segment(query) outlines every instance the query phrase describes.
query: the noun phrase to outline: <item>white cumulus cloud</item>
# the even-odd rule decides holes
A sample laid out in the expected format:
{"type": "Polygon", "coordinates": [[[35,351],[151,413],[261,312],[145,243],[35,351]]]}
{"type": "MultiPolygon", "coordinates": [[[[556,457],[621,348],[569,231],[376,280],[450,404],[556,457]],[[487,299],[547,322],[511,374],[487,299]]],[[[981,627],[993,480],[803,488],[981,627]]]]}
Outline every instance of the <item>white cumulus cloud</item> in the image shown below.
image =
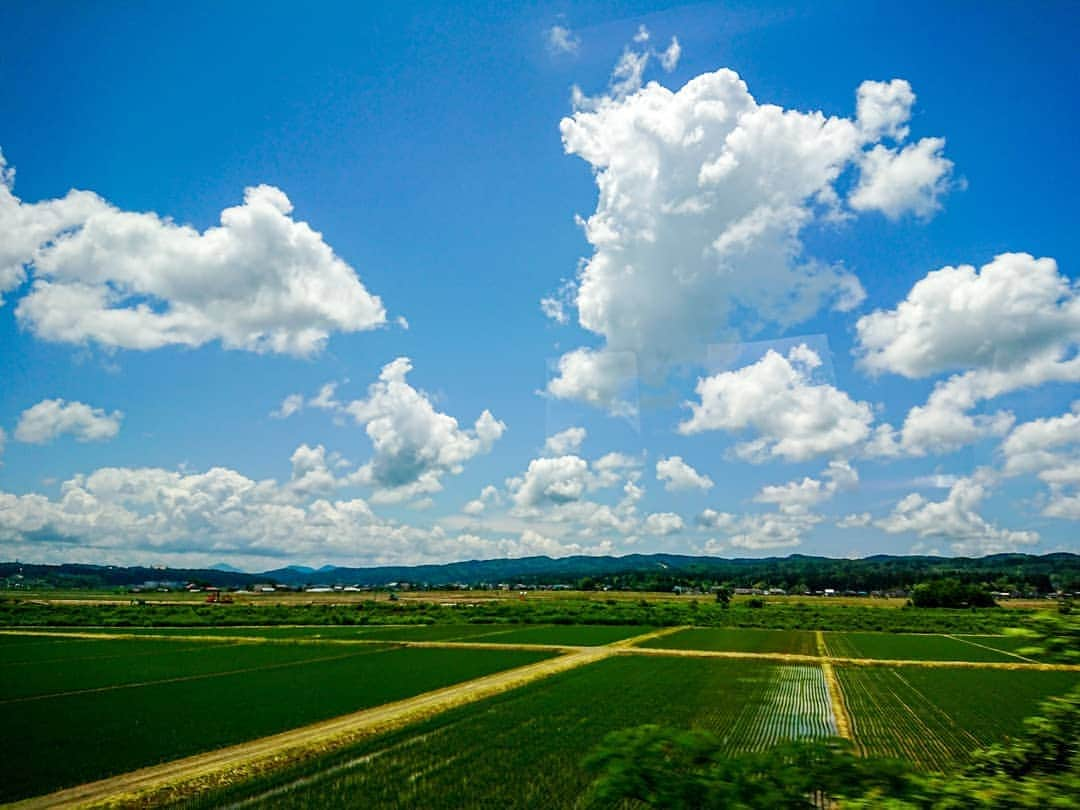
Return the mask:
{"type": "Polygon", "coordinates": [[[714,485],[712,479],[700,473],[682,459],[680,455],[658,460],[656,464],[656,473],[657,479],[665,482],[665,489],[670,492],[683,491],[696,489],[703,490],[711,489],[714,485]]]}
{"type": "Polygon", "coordinates": [[[369,330],[387,322],[383,303],[366,289],[353,269],[343,261],[307,223],[292,218],[292,204],[281,190],[264,184],[246,189],[243,204],[222,210],[219,226],[200,231],[151,213],[124,212],[89,192],[72,192],[60,199],[25,204],[12,194],[13,175],[0,160],[0,293],[18,287],[28,275],[32,283],[14,310],[21,326],[49,341],[141,350],[177,345],[193,347],[217,340],[226,348],[301,355],[318,353],[331,333],[369,330]]]}
{"type": "Polygon", "coordinates": [[[735,452],[749,460],[762,460],[776,457],[791,461],[805,460],[821,455],[840,455],[850,453],[869,437],[874,415],[869,404],[853,400],[846,393],[827,383],[814,380],[814,373],[821,365],[820,356],[803,343],[782,355],[771,349],[758,361],[742,368],[699,379],[696,388],[700,401],[687,403],[693,413],[677,427],[680,433],[693,434],[713,430],[755,433],[757,437],[739,445],[735,452]]]}
{"type": "Polygon", "coordinates": [[[511,485],[513,492],[513,500],[518,506],[533,507],[545,504],[560,504],[578,500],[584,496],[591,479],[588,462],[577,455],[566,455],[561,457],[532,459],[529,464],[528,468],[520,480],[511,485]]]}
{"type": "Polygon", "coordinates": [[[857,124],[868,140],[875,140],[884,136],[898,141],[906,139],[909,131],[907,126],[916,97],[909,83],[901,79],[894,79],[888,82],[867,81],[862,83],[856,91],[856,116],[857,124]]]}
{"type": "Polygon", "coordinates": [[[27,443],[41,444],[50,442],[63,435],[71,435],[79,442],[103,441],[113,438],[118,434],[123,416],[121,411],[108,412],[76,401],[69,402],[62,399],[46,399],[22,412],[15,430],[14,436],[16,440],[27,443]]]}
{"type": "Polygon", "coordinates": [[[454,417],[436,410],[429,395],[409,384],[406,378],[413,367],[409,358],[401,357],[383,366],[377,381],[369,386],[366,398],[343,403],[336,398],[336,384],[329,383],[307,404],[350,418],[364,427],[374,449],[374,457],[352,474],[352,481],[376,488],[371,500],[377,503],[397,502],[440,491],[443,476],[462,472],[465,463],[477,455],[488,452],[505,431],[506,425],[485,409],[470,429],[462,429],[454,417]]]}
{"type": "Polygon", "coordinates": [[[979,514],[978,509],[990,492],[993,481],[991,476],[978,473],[969,477],[958,479],[949,490],[944,500],[931,502],[916,492],[909,494],[897,504],[891,514],[876,521],[875,525],[889,533],[913,533],[922,538],[942,538],[950,541],[953,552],[960,555],[977,556],[1015,550],[1022,546],[1036,544],[1040,538],[1037,532],[1004,529],[993,524],[979,514]]]}
{"type": "Polygon", "coordinates": [[[860,211],[878,210],[894,221],[907,213],[926,219],[941,208],[940,199],[949,191],[953,163],[942,155],[946,142],[941,138],[925,138],[900,149],[894,149],[879,145],[866,153],[861,162],[860,181],[849,197],[849,203],[853,209],[860,211]]]}
{"type": "Polygon", "coordinates": [[[1075,285],[1059,272],[1055,260],[1048,258],[1037,259],[1026,253],[1001,254],[978,270],[972,265],[950,266],[931,272],[913,286],[905,299],[892,310],[879,310],[861,317],[856,324],[859,361],[868,371],[893,373],[914,379],[950,371],[973,369],[1015,369],[1045,354],[1058,359],[1080,340],[1080,295],[1075,285]]]}
{"type": "Polygon", "coordinates": [[[913,407],[894,441],[894,451],[918,455],[928,452],[954,449],[987,436],[1001,436],[1012,426],[1012,413],[973,413],[979,404],[1015,390],[1040,386],[1049,382],[1080,382],[1080,296],[1076,285],[1059,272],[1055,260],[1013,252],[1000,255],[978,270],[970,265],[947,267],[928,273],[894,309],[876,311],[857,321],[857,353],[861,366],[874,373],[888,372],[915,379],[948,372],[959,372],[937,384],[925,405],[913,407]]]}
{"type": "Polygon", "coordinates": [[[656,536],[666,536],[680,532],[684,527],[684,522],[681,516],[675,513],[667,512],[655,513],[648,514],[643,522],[643,530],[647,533],[656,536]]]}
{"type": "Polygon", "coordinates": [[[1047,516],[1080,521],[1080,400],[1073,403],[1072,411],[1060,416],[1033,420],[1015,427],[1000,447],[1005,461],[1002,473],[1007,476],[1033,474],[1049,487],[1049,496],[1041,512],[1047,516]]]}
{"type": "Polygon", "coordinates": [[[545,444],[545,452],[550,455],[561,456],[577,453],[587,435],[585,428],[579,427],[571,427],[547,437],[545,444]]]}
{"type": "Polygon", "coordinates": [[[868,511],[861,513],[853,513],[845,516],[836,522],[836,526],[840,528],[862,528],[870,525],[872,521],[872,516],[868,511]]]}
{"type": "Polygon", "coordinates": [[[807,225],[837,216],[841,204],[834,184],[849,167],[857,169],[882,137],[905,135],[910,106],[896,83],[863,83],[858,94],[861,120],[782,108],[756,101],[738,75],[727,69],[697,76],[675,92],[653,81],[641,86],[649,51],[625,51],[609,94],[594,99],[577,94],[575,112],[560,123],[565,150],[591,165],[599,193],[597,208],[582,224],[593,254],[583,262],[569,299],[582,327],[603,339],[602,347],[570,350],[547,389],[550,396],[575,399],[611,409],[630,370],[629,361],[603,362],[612,353],[636,357],[636,371],[648,385],[661,384],[672,367],[700,361],[709,342],[739,339],[767,324],[786,326],[806,320],[826,306],[848,311],[865,297],[859,281],[847,268],[806,255],[801,236],[807,225]]]}

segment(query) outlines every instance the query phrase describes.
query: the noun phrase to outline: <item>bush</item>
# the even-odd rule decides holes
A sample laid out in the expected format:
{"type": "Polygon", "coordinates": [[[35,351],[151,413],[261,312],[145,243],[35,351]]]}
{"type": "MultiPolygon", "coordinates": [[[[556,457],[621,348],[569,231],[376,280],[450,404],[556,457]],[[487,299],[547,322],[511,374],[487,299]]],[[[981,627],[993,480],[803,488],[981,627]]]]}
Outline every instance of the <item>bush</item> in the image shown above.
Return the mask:
{"type": "Polygon", "coordinates": [[[996,605],[990,593],[976,585],[965,584],[955,579],[940,579],[916,585],[911,594],[911,603],[918,608],[956,608],[995,607],[996,605]]]}

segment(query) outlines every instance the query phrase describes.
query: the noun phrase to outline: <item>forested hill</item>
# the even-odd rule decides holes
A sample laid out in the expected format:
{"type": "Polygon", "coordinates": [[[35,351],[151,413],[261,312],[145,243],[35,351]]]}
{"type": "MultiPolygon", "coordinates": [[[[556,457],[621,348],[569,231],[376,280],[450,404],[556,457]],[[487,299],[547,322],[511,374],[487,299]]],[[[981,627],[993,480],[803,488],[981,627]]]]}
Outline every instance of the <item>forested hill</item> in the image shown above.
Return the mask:
{"type": "Polygon", "coordinates": [[[950,577],[1004,591],[1080,591],[1080,554],[1056,553],[1047,555],[1001,554],[980,558],[956,558],[878,555],[862,559],[838,559],[797,555],[780,558],[730,559],[663,554],[611,556],[537,557],[460,562],[438,565],[349,568],[327,566],[318,570],[294,566],[258,573],[244,573],[222,566],[210,569],[182,569],[77,565],[37,565],[21,563],[0,563],[0,586],[35,583],[57,587],[121,587],[153,582],[196,582],[223,587],[246,587],[260,582],[288,585],[352,585],[381,586],[405,582],[413,586],[478,585],[565,585],[577,588],[607,587],[635,590],[668,590],[677,586],[705,586],[723,584],[735,587],[774,587],[797,591],[826,589],[872,591],[908,588],[927,579],[950,577]]]}

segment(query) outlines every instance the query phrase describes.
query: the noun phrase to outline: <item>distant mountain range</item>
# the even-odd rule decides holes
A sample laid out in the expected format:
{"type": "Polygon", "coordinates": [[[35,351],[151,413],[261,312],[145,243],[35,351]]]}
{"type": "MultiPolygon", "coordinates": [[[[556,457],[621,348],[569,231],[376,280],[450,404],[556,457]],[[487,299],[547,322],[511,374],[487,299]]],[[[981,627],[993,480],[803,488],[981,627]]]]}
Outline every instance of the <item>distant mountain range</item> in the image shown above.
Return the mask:
{"type": "Polygon", "coordinates": [[[955,576],[968,581],[997,583],[996,587],[1025,587],[1045,592],[1058,589],[1080,590],[1080,555],[1065,552],[1044,555],[1000,554],[979,558],[956,558],[879,555],[857,560],[797,555],[759,559],[736,559],[668,554],[635,554],[618,557],[608,556],[538,557],[466,561],[435,565],[352,568],[327,565],[320,568],[293,565],[259,573],[244,572],[222,562],[207,569],[102,566],[77,564],[41,565],[13,562],[0,564],[0,586],[35,582],[56,587],[121,587],[153,582],[199,582],[220,587],[246,587],[260,582],[292,586],[315,585],[362,585],[379,587],[394,583],[434,586],[461,584],[564,584],[589,587],[602,584],[629,589],[670,589],[673,585],[707,581],[746,585],[819,588],[824,587],[864,590],[904,587],[932,577],[955,576]]]}

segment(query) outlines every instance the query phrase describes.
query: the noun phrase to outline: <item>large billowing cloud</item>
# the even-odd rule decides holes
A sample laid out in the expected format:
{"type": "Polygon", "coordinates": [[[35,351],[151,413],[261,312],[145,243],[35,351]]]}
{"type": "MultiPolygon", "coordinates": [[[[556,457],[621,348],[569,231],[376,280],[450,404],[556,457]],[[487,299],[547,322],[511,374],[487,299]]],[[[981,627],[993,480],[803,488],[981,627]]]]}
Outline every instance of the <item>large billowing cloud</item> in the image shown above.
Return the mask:
{"type": "Polygon", "coordinates": [[[782,355],[771,349],[758,361],[745,367],[699,379],[696,389],[700,402],[690,402],[691,417],[679,425],[679,432],[687,435],[716,430],[756,434],[753,438],[736,446],[736,455],[755,462],[777,457],[789,461],[802,461],[821,455],[839,456],[853,453],[870,436],[873,413],[869,404],[853,400],[844,392],[826,382],[815,379],[815,372],[822,364],[820,356],[803,343],[782,355]]]}
{"type": "Polygon", "coordinates": [[[62,399],[49,399],[40,402],[22,412],[14,434],[16,440],[27,443],[42,444],[50,442],[62,435],[71,435],[81,442],[101,441],[113,438],[118,434],[123,415],[119,410],[109,413],[77,401],[67,402],[62,399]]]}
{"type": "Polygon", "coordinates": [[[0,150],[0,304],[3,304],[3,295],[21,285],[26,279],[25,267],[33,258],[39,247],[51,241],[59,234],[79,226],[92,216],[109,210],[107,204],[92,192],[72,190],[62,198],[32,204],[23,202],[14,196],[15,168],[7,166],[5,157],[0,150]]]}
{"type": "Polygon", "coordinates": [[[363,427],[373,446],[374,456],[350,475],[349,482],[375,488],[371,498],[374,503],[394,503],[441,491],[443,476],[461,474],[466,462],[480,454],[489,452],[506,430],[506,425],[484,409],[471,429],[463,429],[455,418],[436,409],[429,395],[408,383],[407,376],[412,370],[412,361],[406,357],[400,357],[383,366],[377,380],[368,387],[366,398],[349,401],[338,400],[338,382],[324,384],[316,395],[306,400],[301,394],[289,394],[271,417],[287,418],[307,406],[332,413],[340,424],[350,419],[363,427]]]}
{"type": "Polygon", "coordinates": [[[1053,259],[1014,253],[1001,255],[978,270],[972,266],[946,267],[930,273],[914,285],[906,298],[894,309],[877,311],[859,319],[857,326],[859,363],[873,373],[889,372],[914,379],[950,372],[958,372],[937,384],[925,405],[912,408],[895,440],[897,452],[914,454],[953,449],[988,435],[1003,435],[1013,423],[1011,413],[980,414],[971,412],[981,403],[1007,393],[1048,383],[1080,381],[1080,296],[1076,286],[1060,273],[1053,259]]]}
{"type": "Polygon", "coordinates": [[[0,159],[0,294],[18,288],[29,274],[32,283],[15,308],[19,323],[43,340],[141,350],[177,345],[193,347],[217,340],[227,348],[308,356],[319,351],[331,333],[369,330],[387,322],[383,304],[307,223],[292,219],[292,204],[281,190],[265,184],[245,189],[243,204],[222,210],[219,226],[200,231],[154,214],[122,211],[89,192],[73,191],[61,199],[25,204],[12,194],[13,174],[0,159]]]}
{"type": "MultiPolygon", "coordinates": [[[[576,308],[580,325],[604,340],[601,348],[570,350],[546,390],[550,396],[577,399],[618,412],[632,407],[618,395],[634,372],[650,384],[660,382],[673,366],[700,360],[709,342],[734,339],[768,324],[789,325],[803,321],[826,306],[849,310],[864,298],[860,283],[848,269],[808,256],[801,235],[810,224],[849,215],[834,183],[848,167],[861,174],[861,186],[851,206],[898,216],[908,210],[929,214],[942,190],[940,178],[930,182],[922,163],[940,161],[940,141],[922,142],[897,153],[873,151],[883,138],[904,140],[914,95],[905,81],[865,82],[858,90],[858,117],[846,118],[758,103],[738,75],[728,69],[700,75],[675,92],[655,82],[640,86],[649,53],[626,51],[608,95],[590,99],[575,93],[576,111],[560,123],[565,150],[591,164],[600,195],[595,212],[582,224],[593,255],[583,262],[575,286],[560,297],[576,308]],[[636,357],[636,364],[610,358],[636,357]]],[[[551,298],[544,310],[565,318],[562,300],[551,298]]]]}
{"type": "Polygon", "coordinates": [[[1027,253],[1001,254],[978,270],[973,265],[949,266],[929,273],[912,287],[906,298],[893,310],[879,310],[858,319],[857,326],[859,362],[869,371],[895,373],[914,379],[941,373],[975,368],[1000,370],[1017,368],[1040,356],[1060,357],[1068,347],[1080,340],[1080,296],[1051,258],[1036,259],[1027,253]]]}
{"type": "Polygon", "coordinates": [[[1038,532],[1010,530],[998,527],[980,515],[978,509],[990,493],[994,477],[984,471],[978,471],[973,476],[958,479],[951,487],[943,501],[931,501],[916,493],[911,493],[898,503],[890,515],[876,521],[878,527],[890,533],[913,533],[922,538],[940,538],[950,541],[953,552],[961,555],[978,556],[1012,550],[1037,543],[1039,538],[1038,532]]]}
{"type": "Polygon", "coordinates": [[[371,384],[366,398],[343,404],[338,407],[364,428],[374,447],[374,457],[357,472],[357,480],[375,487],[377,491],[373,498],[377,502],[391,502],[441,490],[441,478],[446,474],[459,474],[468,460],[481,453],[488,453],[507,427],[486,410],[481,413],[471,430],[462,429],[454,417],[436,410],[428,395],[410,385],[406,378],[412,367],[411,360],[401,357],[384,366],[377,381],[371,384]]]}

